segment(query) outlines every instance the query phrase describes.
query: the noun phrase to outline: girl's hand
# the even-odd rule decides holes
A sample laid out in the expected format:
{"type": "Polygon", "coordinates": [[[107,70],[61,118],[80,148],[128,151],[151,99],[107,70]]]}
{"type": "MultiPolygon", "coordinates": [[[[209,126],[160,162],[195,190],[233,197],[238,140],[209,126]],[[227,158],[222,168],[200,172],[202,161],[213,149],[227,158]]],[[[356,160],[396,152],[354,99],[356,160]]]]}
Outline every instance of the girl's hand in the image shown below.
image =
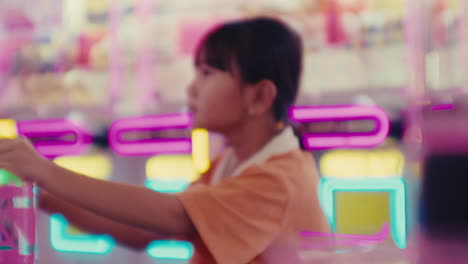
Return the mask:
{"type": "Polygon", "coordinates": [[[23,137],[12,139],[0,139],[0,169],[4,169],[15,175],[25,181],[41,182],[45,180],[44,178],[48,175],[50,170],[54,165],[53,163],[45,158],[36,151],[34,147],[29,141],[29,140],[23,137]]]}

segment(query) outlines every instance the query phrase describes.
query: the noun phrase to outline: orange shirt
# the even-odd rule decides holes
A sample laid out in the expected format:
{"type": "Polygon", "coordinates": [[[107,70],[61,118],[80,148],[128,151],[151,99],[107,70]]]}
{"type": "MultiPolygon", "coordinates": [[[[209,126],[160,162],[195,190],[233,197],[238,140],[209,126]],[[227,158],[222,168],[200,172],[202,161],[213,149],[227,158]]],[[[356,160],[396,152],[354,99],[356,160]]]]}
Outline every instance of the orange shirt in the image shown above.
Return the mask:
{"type": "Polygon", "coordinates": [[[213,173],[219,165],[219,161],[213,163],[212,169],[202,176],[200,180],[185,191],[177,195],[184,206],[197,231],[197,235],[190,239],[195,248],[195,253],[190,263],[195,264],[207,264],[216,263],[225,264],[298,263],[296,250],[299,246],[299,232],[305,230],[323,232],[329,232],[329,224],[321,209],[317,194],[319,178],[315,163],[310,153],[296,148],[288,152],[272,156],[262,162],[248,166],[240,174],[233,177],[223,178],[218,184],[210,185],[213,173]]]}

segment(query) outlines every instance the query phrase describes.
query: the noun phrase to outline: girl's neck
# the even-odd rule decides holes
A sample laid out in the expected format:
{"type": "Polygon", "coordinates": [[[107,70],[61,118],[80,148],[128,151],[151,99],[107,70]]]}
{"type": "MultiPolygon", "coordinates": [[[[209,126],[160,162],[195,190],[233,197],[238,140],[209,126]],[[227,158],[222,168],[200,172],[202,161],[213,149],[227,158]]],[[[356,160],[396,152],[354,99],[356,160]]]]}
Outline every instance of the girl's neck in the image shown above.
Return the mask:
{"type": "Polygon", "coordinates": [[[240,126],[233,131],[225,135],[228,141],[229,145],[233,148],[236,159],[236,163],[238,164],[242,163],[247,160],[260,150],[275,136],[280,132],[275,121],[268,119],[261,119],[257,120],[251,120],[240,126]]]}

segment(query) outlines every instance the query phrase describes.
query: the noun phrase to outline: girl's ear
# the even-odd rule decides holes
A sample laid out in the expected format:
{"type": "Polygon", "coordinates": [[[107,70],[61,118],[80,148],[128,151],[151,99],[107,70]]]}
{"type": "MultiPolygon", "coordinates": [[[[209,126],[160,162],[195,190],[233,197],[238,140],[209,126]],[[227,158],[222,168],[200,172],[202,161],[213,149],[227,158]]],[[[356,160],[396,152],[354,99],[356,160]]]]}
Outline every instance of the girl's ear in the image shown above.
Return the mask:
{"type": "Polygon", "coordinates": [[[275,84],[270,80],[264,79],[252,85],[249,85],[246,90],[247,95],[246,100],[247,100],[248,110],[249,115],[258,116],[262,115],[272,110],[273,104],[277,95],[277,89],[275,84]]]}

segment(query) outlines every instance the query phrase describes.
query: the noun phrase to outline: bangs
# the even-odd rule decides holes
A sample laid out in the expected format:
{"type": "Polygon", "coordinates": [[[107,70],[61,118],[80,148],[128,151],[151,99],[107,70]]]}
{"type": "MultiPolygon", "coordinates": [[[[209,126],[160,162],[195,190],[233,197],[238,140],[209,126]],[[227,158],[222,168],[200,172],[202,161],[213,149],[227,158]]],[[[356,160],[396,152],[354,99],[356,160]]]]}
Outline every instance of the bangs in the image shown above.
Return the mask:
{"type": "Polygon", "coordinates": [[[231,32],[234,31],[225,25],[224,26],[218,27],[209,32],[202,40],[199,44],[195,52],[194,61],[195,66],[198,66],[202,64],[206,64],[219,70],[233,73],[233,69],[237,59],[238,55],[235,51],[238,50],[238,44],[239,40],[236,40],[237,32],[231,32]]]}

